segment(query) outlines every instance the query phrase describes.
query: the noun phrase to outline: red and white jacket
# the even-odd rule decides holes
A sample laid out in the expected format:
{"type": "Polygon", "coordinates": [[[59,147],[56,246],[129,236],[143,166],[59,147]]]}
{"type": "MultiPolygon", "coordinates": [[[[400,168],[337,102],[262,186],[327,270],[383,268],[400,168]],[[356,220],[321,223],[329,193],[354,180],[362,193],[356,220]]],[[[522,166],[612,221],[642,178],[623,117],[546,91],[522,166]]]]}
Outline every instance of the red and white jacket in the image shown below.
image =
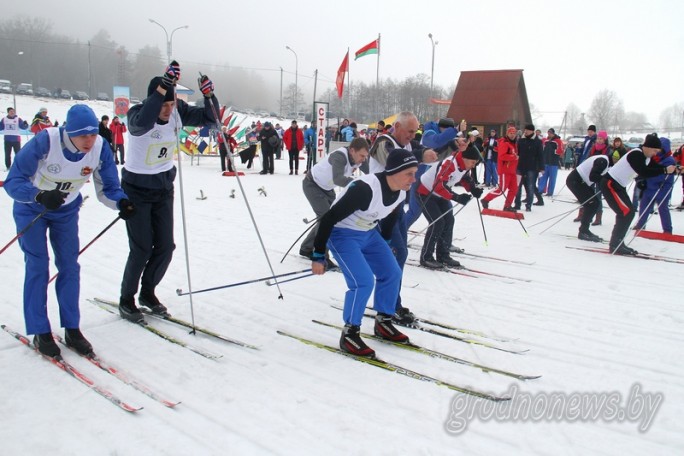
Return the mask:
{"type": "Polygon", "coordinates": [[[470,191],[473,185],[463,160],[461,152],[456,152],[449,157],[436,164],[432,165],[420,178],[420,184],[417,191],[421,195],[425,196],[431,193],[438,195],[443,198],[451,201],[457,193],[453,192],[450,187],[460,182],[466,191],[470,191]]]}

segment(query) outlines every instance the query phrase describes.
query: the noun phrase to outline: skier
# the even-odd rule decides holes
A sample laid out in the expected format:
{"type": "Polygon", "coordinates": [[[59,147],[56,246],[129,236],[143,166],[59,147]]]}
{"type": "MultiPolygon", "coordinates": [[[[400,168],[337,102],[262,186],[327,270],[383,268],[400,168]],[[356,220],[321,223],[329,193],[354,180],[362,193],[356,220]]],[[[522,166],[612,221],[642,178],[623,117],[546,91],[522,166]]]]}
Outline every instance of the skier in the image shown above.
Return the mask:
{"type": "Polygon", "coordinates": [[[359,356],[373,357],[375,352],[364,343],[359,334],[362,316],[375,284],[373,308],[377,311],[374,329],[375,334],[386,339],[402,343],[408,342],[408,337],[396,329],[392,324],[400,286],[402,272],[388,244],[394,225],[410,185],[414,182],[418,161],[412,152],[399,148],[391,151],[387,157],[384,172],[364,175],[343,189],[330,210],[322,216],[314,243],[314,252],[312,258],[312,273],[323,274],[326,268],[325,263],[326,244],[339,264],[349,289],[346,293],[343,314],[345,326],[340,337],[340,349],[359,356]],[[375,229],[379,221],[381,230],[375,229]]]}
{"type": "MultiPolygon", "coordinates": [[[[669,176],[662,175],[645,179],[645,183],[646,187],[642,194],[639,206],[639,217],[636,224],[635,229],[641,229],[645,228],[646,223],[655,206],[661,221],[661,226],[664,233],[672,234],[673,229],[671,216],[669,208],[670,201],[674,183],[674,176],[669,176]]],[[[662,167],[677,164],[672,155],[670,141],[668,138],[660,138],[662,147],[662,150],[653,157],[653,161],[662,167]]]]}
{"type": "Polygon", "coordinates": [[[100,202],[113,209],[118,208],[121,219],[128,219],[134,215],[135,207],[121,188],[110,146],[98,134],[98,120],[91,108],[85,105],[75,105],[68,110],[66,126],[46,128],[28,142],[17,156],[3,187],[14,201],[13,214],[18,231],[30,226],[19,239],[19,244],[25,255],[24,311],[27,334],[35,334],[33,343],[42,354],[58,358],[60,351],[53,338],[47,312],[47,294],[49,271],[49,258],[46,235],[48,230],[57,268],[56,292],[60,310],[61,326],[65,328],[65,342],[84,356],[93,356],[93,348],[81,333],[79,303],[80,279],[78,228],[79,210],[83,199],[78,191],[89,179],[93,179],[100,202]]]}
{"type": "Polygon", "coordinates": [[[611,160],[608,155],[594,155],[586,159],[571,172],[566,179],[566,185],[582,205],[580,209],[580,226],[578,235],[578,239],[596,242],[602,242],[601,238],[590,231],[589,226],[592,219],[597,212],[601,203],[596,192],[595,187],[599,184],[611,165],[611,160]]]}
{"type": "Polygon", "coordinates": [[[677,169],[674,164],[666,167],[656,166],[651,166],[651,158],[655,156],[661,148],[661,142],[656,133],[647,135],[641,148],[635,148],[631,150],[611,168],[601,181],[601,191],[608,205],[616,214],[616,222],[613,229],[609,245],[612,253],[620,255],[638,255],[637,251],[624,245],[624,239],[634,215],[635,211],[626,189],[630,180],[637,176],[645,178],[674,173],[677,169]]]}
{"type": "Polygon", "coordinates": [[[140,284],[139,304],[146,306],[154,313],[163,316],[168,315],[167,308],[160,302],[155,294],[155,288],[161,281],[171,261],[174,249],[173,224],[174,181],[176,174],[173,158],[178,140],[177,135],[184,125],[195,126],[211,126],[217,122],[212,112],[219,112],[219,104],[213,93],[214,85],[206,75],[200,79],[200,89],[204,97],[204,107],[192,107],[175,97],[175,86],[181,74],[179,63],[173,60],[167,67],[163,76],[153,78],[149,83],[146,100],[128,110],[128,154],[122,173],[122,186],[138,209],[138,216],[126,222],[130,249],[122,280],[119,311],[124,319],[135,322],[143,322],[144,318],[134,301],[140,284]]]}
{"type": "Polygon", "coordinates": [[[481,157],[479,151],[471,143],[460,137],[456,139],[458,149],[449,157],[441,161],[438,165],[432,166],[421,176],[418,191],[424,216],[430,224],[427,230],[420,258],[420,264],[430,269],[439,269],[444,266],[451,267],[461,267],[460,263],[449,255],[449,250],[453,236],[454,218],[451,201],[455,201],[462,205],[468,204],[472,196],[465,193],[461,194],[455,193],[450,187],[459,183],[474,196],[478,199],[484,191],[476,185],[469,171],[473,170],[481,157]],[[437,261],[433,255],[436,247],[437,261]]]}
{"type": "MultiPolygon", "coordinates": [[[[335,199],[335,186],[346,187],[353,179],[352,174],[357,169],[368,159],[369,144],[364,138],[354,138],[348,147],[342,147],[332,152],[314,166],[303,180],[302,185],[304,194],[318,218],[329,210],[335,199]]],[[[313,244],[317,231],[317,227],[313,227],[302,243],[299,251],[300,255],[310,258],[313,252],[313,244]]],[[[327,259],[328,269],[336,267],[333,262],[327,259]]]]}

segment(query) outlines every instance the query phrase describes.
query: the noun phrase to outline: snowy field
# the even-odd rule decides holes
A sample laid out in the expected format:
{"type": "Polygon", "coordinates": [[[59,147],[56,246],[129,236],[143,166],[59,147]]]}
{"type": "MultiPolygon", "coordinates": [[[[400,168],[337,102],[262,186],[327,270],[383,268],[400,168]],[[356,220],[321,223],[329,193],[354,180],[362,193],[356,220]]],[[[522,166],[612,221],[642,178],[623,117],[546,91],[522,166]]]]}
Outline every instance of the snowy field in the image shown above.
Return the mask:
{"type": "MultiPolygon", "coordinates": [[[[0,397],[2,454],[111,455],[339,454],[598,455],[684,454],[684,363],[684,323],[682,265],[570,249],[566,246],[594,246],[576,239],[575,212],[542,235],[547,223],[529,229],[528,237],[516,221],[484,216],[489,243],[485,245],[476,203],[471,203],[456,217],[455,243],[469,252],[528,263],[524,264],[463,256],[457,258],[469,268],[513,277],[509,279],[479,274],[475,278],[406,266],[402,293],[405,305],[423,317],[475,330],[506,342],[473,335],[466,336],[510,350],[530,350],[522,354],[513,354],[407,329],[413,343],[487,366],[542,378],[522,381],[368,340],[380,358],[451,383],[501,395],[516,393],[510,407],[526,396],[542,406],[553,393],[568,400],[561,417],[553,420],[514,419],[500,403],[495,407],[440,386],[378,369],[276,334],[279,329],[337,346],[339,331],[311,323],[312,319],[341,324],[341,312],[333,308],[346,290],[341,273],[332,273],[281,284],[282,301],[277,288],[258,283],[193,295],[192,304],[196,324],[259,347],[258,352],[187,332],[165,322],[149,320],[152,325],[196,347],[223,355],[214,361],[166,341],[87,302],[92,297],[118,300],[121,277],[128,250],[124,222],[119,222],[80,256],[82,330],[100,356],[167,397],[182,402],[170,410],[64,349],[68,361],[121,398],[144,409],[134,414],[122,411],[0,331],[0,397]],[[618,394],[616,403],[597,409],[605,419],[578,419],[576,412],[587,408],[570,402],[588,399],[588,393],[618,394]],[[479,410],[481,416],[497,412],[500,419],[472,419],[463,433],[454,432],[461,406],[479,410]]],[[[192,167],[188,157],[182,157],[183,193],[176,181],[176,250],[174,260],[157,293],[175,317],[191,320],[190,299],[177,296],[175,289],[188,290],[186,259],[189,263],[194,291],[267,276],[271,274],[236,179],[221,176],[217,158],[207,158],[192,167]],[[181,217],[181,193],[184,197],[189,257],[185,253],[181,217]]],[[[241,181],[276,274],[310,267],[294,250],[281,264],[280,259],[313,214],[301,190],[301,176],[288,176],[287,160],[280,160],[273,176],[261,176],[249,169],[241,181]]],[[[22,310],[23,260],[17,244],[0,256],[0,322],[24,333],[22,310]]],[[[82,192],[89,197],[80,213],[80,245],[85,245],[116,217],[117,213],[97,203],[91,183],[82,192]]],[[[40,106],[48,106],[50,118],[64,121],[70,102],[18,97],[17,113],[29,122],[40,106]]],[[[574,208],[564,188],[556,200],[525,214],[525,227],[574,208]]],[[[637,238],[629,245],[641,252],[684,258],[684,245],[637,238]]],[[[0,244],[5,245],[16,233],[9,196],[0,190],[0,244]]],[[[52,285],[49,292],[49,309],[54,331],[62,333],[52,285]]],[[[606,208],[603,225],[591,230],[608,239],[615,216],[606,208]]],[[[675,234],[684,234],[684,214],[674,212],[675,234]]],[[[90,102],[98,115],[111,114],[110,103],[90,102]]],[[[681,183],[676,184],[673,204],[682,202],[681,183]]],[[[11,106],[11,98],[0,95],[0,107],[11,106]]],[[[660,232],[659,219],[652,219],[648,228],[660,232]]],[[[364,321],[363,332],[373,332],[370,320],[364,321]]],[[[490,207],[501,208],[501,197],[490,207]]]]}

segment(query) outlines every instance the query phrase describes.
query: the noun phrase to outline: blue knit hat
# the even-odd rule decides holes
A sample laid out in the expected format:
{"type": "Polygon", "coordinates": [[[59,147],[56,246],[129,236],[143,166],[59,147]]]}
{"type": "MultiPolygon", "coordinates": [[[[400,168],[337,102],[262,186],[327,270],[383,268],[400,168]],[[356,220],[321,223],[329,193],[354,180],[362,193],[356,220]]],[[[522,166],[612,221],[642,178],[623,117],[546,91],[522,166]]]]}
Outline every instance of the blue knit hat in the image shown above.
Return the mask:
{"type": "Polygon", "coordinates": [[[70,108],[67,114],[65,129],[69,137],[73,137],[91,134],[97,134],[99,131],[99,122],[93,110],[89,106],[82,104],[77,104],[70,108]]]}

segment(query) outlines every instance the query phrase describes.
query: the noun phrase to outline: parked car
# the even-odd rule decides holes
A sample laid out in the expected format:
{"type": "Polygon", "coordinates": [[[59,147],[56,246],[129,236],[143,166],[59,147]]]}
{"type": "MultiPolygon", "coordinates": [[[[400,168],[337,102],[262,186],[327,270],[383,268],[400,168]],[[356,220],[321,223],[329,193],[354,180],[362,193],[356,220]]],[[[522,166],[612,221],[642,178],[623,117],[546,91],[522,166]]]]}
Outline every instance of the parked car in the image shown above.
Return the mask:
{"type": "Polygon", "coordinates": [[[637,137],[631,137],[623,143],[628,151],[634,148],[640,147],[639,146],[643,143],[644,139],[645,138],[637,137]]]}
{"type": "Polygon", "coordinates": [[[6,80],[0,79],[0,93],[12,93],[11,82],[10,80],[6,80]]]}
{"type": "Polygon", "coordinates": [[[56,97],[66,99],[71,99],[71,94],[69,90],[60,90],[62,91],[58,93],[56,97]]]}
{"type": "Polygon", "coordinates": [[[34,94],[36,96],[46,97],[50,97],[51,95],[49,90],[43,87],[39,87],[35,89],[34,94]]]}
{"type": "Polygon", "coordinates": [[[101,92],[100,91],[97,95],[96,99],[102,101],[110,101],[110,98],[107,93],[101,92]]]}
{"type": "Polygon", "coordinates": [[[83,91],[76,91],[73,96],[74,100],[89,100],[89,97],[87,93],[83,91]]]}
{"type": "Polygon", "coordinates": [[[130,100],[130,105],[140,104],[141,102],[141,100],[137,97],[131,97],[130,100]]]}
{"type": "Polygon", "coordinates": [[[16,94],[23,95],[33,95],[33,89],[32,84],[28,83],[21,83],[17,85],[16,90],[16,94]]]}

